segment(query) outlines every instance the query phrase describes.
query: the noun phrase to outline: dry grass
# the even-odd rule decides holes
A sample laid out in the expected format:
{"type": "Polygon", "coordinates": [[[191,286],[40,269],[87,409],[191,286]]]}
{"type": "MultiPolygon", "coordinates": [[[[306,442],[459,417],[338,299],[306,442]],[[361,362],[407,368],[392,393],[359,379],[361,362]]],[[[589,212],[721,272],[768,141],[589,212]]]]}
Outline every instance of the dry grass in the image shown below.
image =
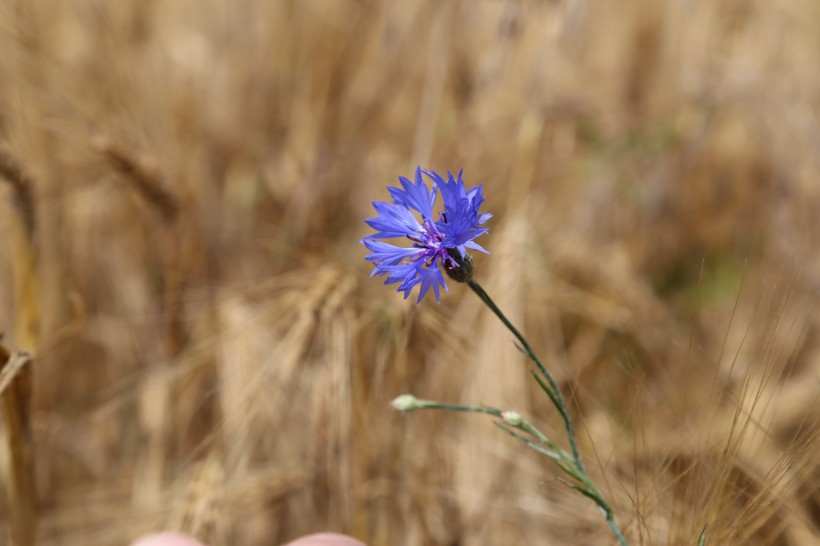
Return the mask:
{"type": "MultiPolygon", "coordinates": [[[[477,257],[477,277],[530,338],[574,404],[583,450],[633,545],[692,544],[706,523],[708,544],[811,545],[820,535],[820,322],[815,303],[820,280],[820,185],[818,103],[820,96],[820,6],[811,0],[657,2],[536,1],[160,0],[134,2],[0,1],[0,216],[4,244],[0,266],[0,331],[13,349],[37,349],[31,413],[40,518],[38,545],[123,545],[140,533],[169,526],[193,533],[215,546],[275,544],[310,530],[337,529],[380,544],[612,544],[612,538],[591,503],[562,487],[551,466],[476,417],[429,414],[404,417],[387,412],[389,399],[408,390],[422,397],[508,407],[527,414],[557,436],[561,426],[530,380],[510,337],[467,290],[453,285],[442,304],[413,305],[371,279],[359,243],[372,200],[386,198],[385,186],[420,163],[440,170],[464,168],[468,183],[484,182],[492,219],[488,256],[477,257]]],[[[0,473],[0,544],[10,530],[7,464],[0,473]]]]}

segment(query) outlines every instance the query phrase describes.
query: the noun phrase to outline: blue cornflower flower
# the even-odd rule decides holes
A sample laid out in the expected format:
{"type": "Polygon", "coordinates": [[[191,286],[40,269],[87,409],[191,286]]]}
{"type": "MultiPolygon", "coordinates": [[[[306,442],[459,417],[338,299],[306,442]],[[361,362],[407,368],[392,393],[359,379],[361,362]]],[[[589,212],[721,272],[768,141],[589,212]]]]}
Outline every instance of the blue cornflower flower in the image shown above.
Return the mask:
{"type": "Polygon", "coordinates": [[[414,182],[399,176],[401,187],[387,187],[393,202],[373,202],[377,217],[365,221],[376,233],[360,240],[372,253],[365,258],[376,265],[371,275],[388,275],[385,284],[401,283],[396,291],[403,292],[405,300],[416,285],[420,285],[418,303],[432,288],[438,303],[440,299],[439,287],[447,288],[439,266],[443,266],[451,277],[462,282],[469,279],[471,271],[463,272],[472,263],[466,253],[467,248],[489,253],[473,240],[489,230],[479,226],[491,218],[492,214],[479,214],[479,209],[484,200],[481,184],[467,191],[460,170],[456,178],[448,171],[446,180],[436,172],[417,168],[414,182]],[[414,243],[411,248],[398,247],[377,239],[407,238],[414,243]],[[435,221],[433,210],[438,192],[442,195],[443,210],[435,221]],[[423,179],[422,173],[433,181],[431,189],[423,179]]]}

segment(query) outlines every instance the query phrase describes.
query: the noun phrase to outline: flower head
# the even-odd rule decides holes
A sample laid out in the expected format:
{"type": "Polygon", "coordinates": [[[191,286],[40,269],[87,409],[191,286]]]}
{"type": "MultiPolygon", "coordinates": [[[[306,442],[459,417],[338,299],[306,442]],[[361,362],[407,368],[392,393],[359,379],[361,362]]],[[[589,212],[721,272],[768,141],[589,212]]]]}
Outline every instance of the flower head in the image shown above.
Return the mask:
{"type": "MultiPolygon", "coordinates": [[[[456,178],[448,171],[446,179],[437,173],[416,168],[415,182],[400,176],[401,187],[387,187],[393,202],[373,202],[377,217],[365,221],[377,232],[360,241],[372,252],[365,258],[375,265],[372,275],[388,275],[385,284],[400,283],[397,292],[403,292],[405,300],[416,285],[420,285],[418,303],[432,289],[438,302],[440,300],[439,286],[447,289],[440,267],[449,272],[457,272],[469,261],[466,248],[488,252],[473,240],[489,230],[479,226],[491,218],[492,214],[479,214],[479,209],[484,200],[481,185],[466,190],[460,170],[456,178]],[[405,238],[412,242],[412,247],[398,247],[378,239],[405,238]],[[435,219],[433,211],[439,192],[443,202],[443,209],[435,219]],[[421,175],[427,176],[432,182],[431,189],[421,175]]],[[[463,275],[450,275],[463,282],[463,275]]]]}

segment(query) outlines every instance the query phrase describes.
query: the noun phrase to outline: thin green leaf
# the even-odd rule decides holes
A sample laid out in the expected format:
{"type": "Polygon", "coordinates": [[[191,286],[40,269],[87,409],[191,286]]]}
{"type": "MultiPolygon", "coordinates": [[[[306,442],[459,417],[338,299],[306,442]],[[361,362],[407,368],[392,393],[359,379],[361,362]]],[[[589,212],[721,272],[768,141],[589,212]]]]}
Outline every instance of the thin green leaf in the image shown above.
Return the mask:
{"type": "Polygon", "coordinates": [[[552,390],[538,375],[534,370],[530,369],[530,372],[536,381],[542,389],[548,396],[552,402],[556,407],[559,407],[559,403],[557,398],[552,390]]]}

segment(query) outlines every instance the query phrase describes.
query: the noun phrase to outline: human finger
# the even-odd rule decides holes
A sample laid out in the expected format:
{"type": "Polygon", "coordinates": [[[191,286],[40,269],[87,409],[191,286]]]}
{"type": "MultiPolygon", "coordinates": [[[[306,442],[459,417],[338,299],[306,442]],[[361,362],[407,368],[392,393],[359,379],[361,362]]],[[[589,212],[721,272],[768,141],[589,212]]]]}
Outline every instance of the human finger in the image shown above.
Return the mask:
{"type": "Polygon", "coordinates": [[[284,546],[365,546],[364,543],[345,535],[330,533],[320,533],[302,537],[290,543],[284,546]]]}
{"type": "Polygon", "coordinates": [[[204,546],[203,544],[189,536],[177,533],[167,532],[163,532],[145,536],[132,543],[131,546],[204,546]]]}

